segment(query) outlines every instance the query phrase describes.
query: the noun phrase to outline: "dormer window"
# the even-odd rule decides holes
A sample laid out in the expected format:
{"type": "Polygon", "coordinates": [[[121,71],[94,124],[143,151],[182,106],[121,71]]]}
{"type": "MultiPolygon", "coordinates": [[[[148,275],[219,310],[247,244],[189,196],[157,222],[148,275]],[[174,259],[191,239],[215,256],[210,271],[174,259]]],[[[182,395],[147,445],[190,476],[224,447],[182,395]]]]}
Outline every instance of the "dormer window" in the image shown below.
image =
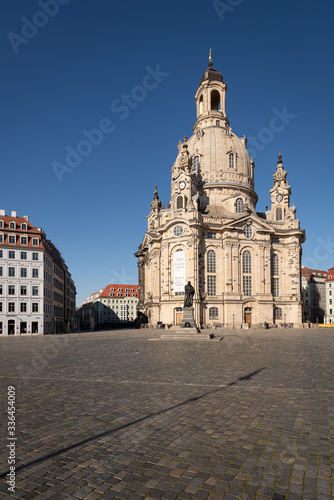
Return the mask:
{"type": "Polygon", "coordinates": [[[235,155],[232,153],[230,153],[229,156],[229,168],[234,169],[235,167],[235,155]]]}
{"type": "Polygon", "coordinates": [[[122,292],[122,289],[120,288],[119,287],[118,292],[122,292]]]}
{"type": "Polygon", "coordinates": [[[113,298],[114,294],[112,292],[109,294],[111,298],[112,296],[113,298]]]}
{"type": "Polygon", "coordinates": [[[178,196],[176,202],[177,200],[176,207],[178,209],[182,209],[183,207],[183,196],[179,195],[181,196],[178,196]]]}
{"type": "Polygon", "coordinates": [[[243,202],[242,198],[237,198],[235,205],[236,209],[236,213],[243,213],[243,202]]]}
{"type": "Polygon", "coordinates": [[[0,228],[3,228],[4,227],[4,223],[3,220],[0,220],[0,228]]]}
{"type": "Polygon", "coordinates": [[[276,221],[284,220],[283,219],[283,212],[282,207],[277,207],[275,214],[276,216],[276,221]]]}
{"type": "Polygon", "coordinates": [[[9,228],[12,229],[16,229],[16,223],[12,221],[9,223],[9,228]]]}
{"type": "Polygon", "coordinates": [[[26,231],[27,229],[27,224],[26,223],[22,223],[21,226],[21,230],[26,231]]]}

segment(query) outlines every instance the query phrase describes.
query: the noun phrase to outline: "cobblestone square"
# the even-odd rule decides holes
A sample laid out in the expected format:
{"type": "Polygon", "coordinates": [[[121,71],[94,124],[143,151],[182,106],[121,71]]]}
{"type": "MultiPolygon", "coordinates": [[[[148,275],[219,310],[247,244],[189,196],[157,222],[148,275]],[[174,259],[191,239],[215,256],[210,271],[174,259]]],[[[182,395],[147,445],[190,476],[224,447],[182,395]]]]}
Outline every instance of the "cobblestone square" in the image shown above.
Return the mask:
{"type": "Polygon", "coordinates": [[[223,499],[322,500],[334,498],[333,481],[333,442],[334,418],[333,384],[334,332],[330,329],[287,329],[251,330],[215,330],[215,339],[205,342],[160,340],[161,331],[143,330],[106,331],[66,335],[0,338],[1,366],[2,433],[0,498],[77,499],[223,499]],[[16,388],[16,490],[9,494],[7,481],[8,465],[7,397],[9,385],[16,388]]]}

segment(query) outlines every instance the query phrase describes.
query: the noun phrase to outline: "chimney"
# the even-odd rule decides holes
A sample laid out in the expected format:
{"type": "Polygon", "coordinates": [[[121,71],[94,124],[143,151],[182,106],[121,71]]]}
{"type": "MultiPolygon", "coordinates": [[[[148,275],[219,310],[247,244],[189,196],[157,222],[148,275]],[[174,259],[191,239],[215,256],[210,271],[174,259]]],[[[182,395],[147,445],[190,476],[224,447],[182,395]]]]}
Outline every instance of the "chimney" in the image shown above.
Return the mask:
{"type": "Polygon", "coordinates": [[[11,217],[14,217],[12,218],[17,217],[17,212],[16,211],[12,211],[11,213],[11,217]]]}
{"type": "Polygon", "coordinates": [[[0,210],[0,216],[5,216],[5,210],[1,209],[0,210]]]}
{"type": "Polygon", "coordinates": [[[27,221],[29,221],[29,216],[25,215],[22,217],[27,221]]]}

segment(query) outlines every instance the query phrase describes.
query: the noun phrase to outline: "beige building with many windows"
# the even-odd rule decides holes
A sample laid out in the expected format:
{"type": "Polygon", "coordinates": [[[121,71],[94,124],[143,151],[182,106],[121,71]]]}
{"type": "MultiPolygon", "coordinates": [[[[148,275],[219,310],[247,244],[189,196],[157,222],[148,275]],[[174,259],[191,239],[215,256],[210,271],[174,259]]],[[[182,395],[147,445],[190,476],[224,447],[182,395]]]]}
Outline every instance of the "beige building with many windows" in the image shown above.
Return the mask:
{"type": "Polygon", "coordinates": [[[195,289],[193,305],[196,323],[200,327],[219,325],[239,327],[243,324],[281,324],[288,323],[299,326],[302,322],[301,277],[301,245],[305,240],[305,233],[296,217],[296,207],[290,204],[291,190],[280,154],[273,176],[273,185],[270,191],[271,203],[264,214],[256,211],[257,195],[254,190],[254,163],[248,154],[246,137],[240,138],[233,133],[226,112],[226,97],[227,86],[223,81],[222,74],[213,68],[211,59],[195,94],[197,117],[191,138],[179,142],[177,158],[172,167],[171,195],[166,209],[161,202],[156,187],[148,219],[148,229],[137,252],[139,279],[139,317],[153,327],[160,322],[169,326],[181,324],[184,286],[190,280],[195,289]]]}

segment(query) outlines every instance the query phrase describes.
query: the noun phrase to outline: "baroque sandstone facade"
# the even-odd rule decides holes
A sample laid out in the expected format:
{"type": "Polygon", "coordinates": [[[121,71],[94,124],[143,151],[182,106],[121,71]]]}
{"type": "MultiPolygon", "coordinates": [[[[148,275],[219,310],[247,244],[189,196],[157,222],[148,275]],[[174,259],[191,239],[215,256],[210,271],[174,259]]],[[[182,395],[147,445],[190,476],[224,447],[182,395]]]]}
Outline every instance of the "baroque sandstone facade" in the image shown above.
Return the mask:
{"type": "Polygon", "coordinates": [[[257,195],[254,190],[254,164],[247,151],[247,139],[237,137],[232,131],[226,114],[225,101],[227,86],[223,81],[222,74],[213,68],[211,58],[208,67],[202,78],[195,96],[196,101],[197,119],[191,137],[178,143],[178,154],[172,169],[171,197],[167,208],[160,202],[156,187],[148,219],[148,229],[137,251],[139,279],[139,318],[153,327],[160,322],[171,327],[181,323],[184,295],[184,285],[190,280],[195,289],[193,306],[196,324],[201,328],[217,325],[239,327],[243,324],[279,324],[290,323],[300,327],[302,320],[301,280],[301,245],[305,240],[305,234],[296,218],[296,207],[290,205],[291,190],[280,154],[274,176],[274,182],[271,191],[271,205],[264,214],[256,212],[257,195]]]}

